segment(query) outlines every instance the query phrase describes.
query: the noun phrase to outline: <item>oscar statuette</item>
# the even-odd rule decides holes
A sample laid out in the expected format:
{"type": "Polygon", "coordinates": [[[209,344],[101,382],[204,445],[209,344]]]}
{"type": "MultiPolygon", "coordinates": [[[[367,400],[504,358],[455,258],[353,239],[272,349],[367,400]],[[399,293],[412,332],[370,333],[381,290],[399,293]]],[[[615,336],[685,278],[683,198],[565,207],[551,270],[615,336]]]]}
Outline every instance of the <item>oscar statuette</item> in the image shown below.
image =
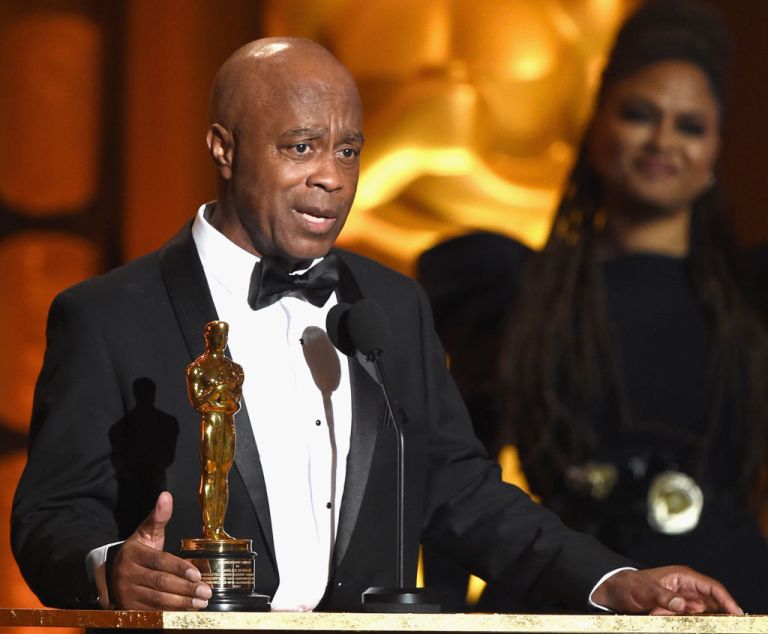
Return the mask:
{"type": "Polygon", "coordinates": [[[251,540],[235,538],[226,533],[223,526],[228,500],[228,474],[234,460],[235,448],[235,431],[234,416],[240,408],[244,376],[242,368],[224,355],[228,337],[228,323],[221,321],[211,321],[205,327],[205,352],[187,367],[186,375],[189,398],[195,410],[201,413],[201,443],[200,447],[201,475],[199,497],[202,515],[202,538],[182,538],[180,555],[201,570],[202,580],[213,589],[207,611],[266,611],[270,610],[269,597],[255,593],[255,558],[251,540]]]}

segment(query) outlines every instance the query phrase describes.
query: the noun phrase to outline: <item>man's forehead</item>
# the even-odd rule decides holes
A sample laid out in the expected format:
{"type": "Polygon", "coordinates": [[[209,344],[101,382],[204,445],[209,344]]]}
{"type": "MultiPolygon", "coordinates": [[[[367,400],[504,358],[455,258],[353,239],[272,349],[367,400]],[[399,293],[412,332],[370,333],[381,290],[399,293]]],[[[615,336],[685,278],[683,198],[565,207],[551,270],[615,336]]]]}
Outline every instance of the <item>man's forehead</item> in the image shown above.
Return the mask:
{"type": "Polygon", "coordinates": [[[295,80],[282,83],[273,94],[281,93],[290,103],[319,102],[331,103],[335,106],[355,106],[360,102],[356,89],[348,83],[336,81],[332,78],[314,77],[302,77],[295,80]]]}
{"type": "Polygon", "coordinates": [[[342,117],[348,121],[348,125],[359,126],[362,118],[360,100],[355,85],[348,81],[335,81],[331,78],[305,76],[289,81],[286,76],[282,81],[266,82],[256,76],[250,90],[245,90],[244,99],[247,115],[273,117],[285,120],[290,119],[292,114],[298,116],[301,122],[307,122],[315,118],[321,120],[330,115],[334,117],[342,117]]]}

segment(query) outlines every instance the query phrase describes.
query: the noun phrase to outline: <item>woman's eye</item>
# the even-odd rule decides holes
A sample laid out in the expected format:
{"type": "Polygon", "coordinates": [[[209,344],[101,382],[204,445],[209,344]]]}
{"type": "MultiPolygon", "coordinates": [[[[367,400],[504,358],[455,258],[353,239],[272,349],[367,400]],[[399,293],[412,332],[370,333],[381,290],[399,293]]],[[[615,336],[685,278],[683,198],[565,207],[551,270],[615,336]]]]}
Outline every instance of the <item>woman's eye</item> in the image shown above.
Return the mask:
{"type": "Polygon", "coordinates": [[[706,127],[704,123],[697,119],[691,118],[682,118],[677,123],[677,127],[680,132],[692,136],[700,136],[704,135],[706,131],[706,127]]]}
{"type": "Polygon", "coordinates": [[[654,114],[650,109],[636,104],[627,104],[622,107],[620,111],[620,117],[626,121],[635,122],[644,122],[653,120],[654,114]]]}

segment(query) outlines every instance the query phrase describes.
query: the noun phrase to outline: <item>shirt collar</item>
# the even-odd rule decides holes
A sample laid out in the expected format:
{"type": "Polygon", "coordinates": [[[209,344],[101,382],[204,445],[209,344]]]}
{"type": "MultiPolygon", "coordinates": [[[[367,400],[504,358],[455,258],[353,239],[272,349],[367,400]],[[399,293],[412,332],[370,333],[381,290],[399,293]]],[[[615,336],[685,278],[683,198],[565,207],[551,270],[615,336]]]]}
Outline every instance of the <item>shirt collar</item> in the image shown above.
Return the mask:
{"type": "MultiPolygon", "coordinates": [[[[207,275],[215,279],[231,294],[247,300],[253,268],[260,258],[241,248],[220,232],[207,220],[216,203],[212,201],[199,206],[192,228],[192,235],[200,258],[207,275]]],[[[316,258],[307,268],[291,272],[294,274],[300,274],[306,272],[324,258],[316,258]]]]}
{"type": "Polygon", "coordinates": [[[203,266],[208,276],[214,279],[232,295],[242,298],[242,302],[247,302],[248,293],[252,271],[256,263],[260,258],[241,248],[212,226],[206,217],[210,215],[210,210],[215,206],[215,202],[210,202],[200,206],[192,226],[192,235],[203,266]]]}

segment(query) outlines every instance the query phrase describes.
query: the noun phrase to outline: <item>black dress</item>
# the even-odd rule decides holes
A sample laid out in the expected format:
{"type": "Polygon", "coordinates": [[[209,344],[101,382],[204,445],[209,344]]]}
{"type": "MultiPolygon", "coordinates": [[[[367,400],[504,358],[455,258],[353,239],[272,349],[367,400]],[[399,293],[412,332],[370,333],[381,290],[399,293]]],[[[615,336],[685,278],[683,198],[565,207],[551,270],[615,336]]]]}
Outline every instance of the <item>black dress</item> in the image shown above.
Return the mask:
{"type": "MultiPolygon", "coordinates": [[[[648,254],[626,254],[606,262],[600,267],[607,313],[617,350],[618,371],[629,411],[622,424],[613,398],[595,404],[590,419],[599,442],[585,462],[614,465],[619,476],[609,495],[600,499],[578,487],[563,473],[558,474],[552,487],[552,473],[539,472],[536,464],[525,465],[525,474],[534,492],[549,490],[542,502],[557,511],[569,526],[593,534],[611,548],[647,566],[685,564],[722,581],[747,612],[768,613],[768,544],[741,491],[742,466],[749,440],[742,385],[727,385],[720,392],[712,371],[713,326],[705,308],[695,295],[685,259],[648,254]],[[703,493],[703,508],[696,527],[682,534],[665,534],[648,524],[647,490],[656,475],[670,471],[691,475],[703,493]],[[719,417],[710,416],[719,395],[723,396],[719,417]]],[[[421,256],[419,276],[434,304],[436,324],[451,358],[451,366],[481,434],[492,452],[497,450],[498,412],[495,405],[495,354],[498,350],[505,316],[514,302],[520,268],[528,252],[521,244],[495,234],[475,234],[441,244],[421,256]]],[[[489,586],[478,608],[484,611],[508,611],[503,588],[489,586]]]]}

